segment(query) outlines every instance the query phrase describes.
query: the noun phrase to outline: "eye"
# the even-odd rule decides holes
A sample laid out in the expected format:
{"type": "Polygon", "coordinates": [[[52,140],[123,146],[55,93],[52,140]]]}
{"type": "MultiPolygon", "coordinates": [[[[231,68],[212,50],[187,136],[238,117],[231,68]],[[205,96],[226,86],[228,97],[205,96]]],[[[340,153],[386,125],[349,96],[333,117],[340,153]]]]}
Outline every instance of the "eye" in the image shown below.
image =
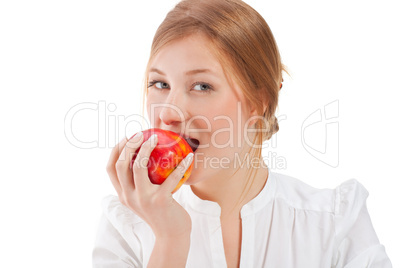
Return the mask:
{"type": "Polygon", "coordinates": [[[169,84],[165,82],[159,81],[150,81],[148,84],[148,88],[149,88],[153,86],[154,86],[158,89],[169,89],[169,84]]]}
{"type": "Polygon", "coordinates": [[[194,82],[192,89],[194,89],[196,91],[200,91],[204,93],[204,92],[206,93],[210,92],[213,89],[212,86],[207,83],[201,82],[196,82],[195,84],[194,82]]]}

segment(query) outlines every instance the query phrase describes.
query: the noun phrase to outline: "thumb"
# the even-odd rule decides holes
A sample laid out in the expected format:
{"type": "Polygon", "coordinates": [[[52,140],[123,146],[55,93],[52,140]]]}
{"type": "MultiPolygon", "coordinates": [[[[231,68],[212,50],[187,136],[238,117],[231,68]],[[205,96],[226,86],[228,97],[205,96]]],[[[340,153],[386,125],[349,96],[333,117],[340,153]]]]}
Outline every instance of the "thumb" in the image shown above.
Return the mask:
{"type": "MultiPolygon", "coordinates": [[[[173,192],[180,182],[187,170],[192,169],[193,163],[193,159],[194,155],[195,154],[191,153],[184,158],[176,168],[167,178],[161,185],[161,189],[163,189],[163,191],[167,191],[173,193],[173,192]]],[[[181,184],[185,182],[183,180],[180,185],[181,187],[181,184]]]]}

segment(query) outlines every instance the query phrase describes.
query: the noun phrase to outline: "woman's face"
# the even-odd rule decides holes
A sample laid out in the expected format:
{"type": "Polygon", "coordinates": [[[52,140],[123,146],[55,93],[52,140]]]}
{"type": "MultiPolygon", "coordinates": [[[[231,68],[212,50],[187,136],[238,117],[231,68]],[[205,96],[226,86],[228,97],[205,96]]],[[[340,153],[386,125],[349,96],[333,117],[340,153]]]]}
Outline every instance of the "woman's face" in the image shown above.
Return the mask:
{"type": "Polygon", "coordinates": [[[251,112],[245,104],[245,99],[239,87],[234,83],[230,84],[224,73],[223,68],[211,50],[212,46],[209,40],[201,34],[196,34],[173,42],[163,47],[151,62],[148,77],[147,111],[152,127],[160,128],[176,132],[199,141],[199,146],[195,153],[193,172],[187,183],[194,184],[205,178],[234,173],[231,168],[237,168],[243,158],[241,152],[244,145],[244,129],[251,112]]]}

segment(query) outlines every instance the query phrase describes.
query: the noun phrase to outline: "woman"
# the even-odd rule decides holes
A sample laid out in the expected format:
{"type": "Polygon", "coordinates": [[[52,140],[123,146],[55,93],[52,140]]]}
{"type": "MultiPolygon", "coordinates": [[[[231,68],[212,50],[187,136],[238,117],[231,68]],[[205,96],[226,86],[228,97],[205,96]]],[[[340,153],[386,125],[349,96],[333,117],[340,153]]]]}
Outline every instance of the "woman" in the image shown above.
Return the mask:
{"type": "Polygon", "coordinates": [[[356,180],[349,180],[333,190],[317,190],[293,178],[272,172],[266,166],[261,156],[261,144],[279,130],[275,115],[284,68],[273,36],[264,19],[243,1],[233,0],[206,1],[186,0],[181,2],[169,13],[156,32],[146,73],[147,88],[146,93],[148,114],[153,127],[170,130],[198,140],[199,145],[194,155],[190,154],[162,185],[153,185],[148,178],[146,163],[140,159],[147,159],[157,143],[157,137],[151,138],[142,145],[133,168],[129,169],[131,156],[143,143],[141,132],[128,141],[124,139],[112,150],[107,170],[118,195],[106,198],[103,202],[104,213],[93,255],[93,267],[391,267],[389,260],[373,229],[365,204],[367,192],[356,180]],[[186,184],[172,196],[172,192],[192,161],[195,165],[186,184]]]}

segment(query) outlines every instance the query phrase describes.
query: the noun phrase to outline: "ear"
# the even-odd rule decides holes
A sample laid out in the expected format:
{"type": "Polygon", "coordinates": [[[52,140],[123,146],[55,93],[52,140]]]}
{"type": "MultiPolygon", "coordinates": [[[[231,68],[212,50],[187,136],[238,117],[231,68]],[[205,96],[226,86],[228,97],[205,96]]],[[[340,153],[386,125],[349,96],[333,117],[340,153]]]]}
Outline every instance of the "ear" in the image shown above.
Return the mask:
{"type": "MultiPolygon", "coordinates": [[[[259,114],[261,115],[258,114],[258,110],[256,106],[255,105],[251,105],[250,114],[250,118],[255,117],[255,119],[249,121],[249,127],[253,127],[258,121],[262,116],[263,118],[264,114],[259,114]]],[[[265,113],[266,110],[268,106],[268,102],[266,101],[264,101],[263,106],[263,113],[265,113]]]]}

